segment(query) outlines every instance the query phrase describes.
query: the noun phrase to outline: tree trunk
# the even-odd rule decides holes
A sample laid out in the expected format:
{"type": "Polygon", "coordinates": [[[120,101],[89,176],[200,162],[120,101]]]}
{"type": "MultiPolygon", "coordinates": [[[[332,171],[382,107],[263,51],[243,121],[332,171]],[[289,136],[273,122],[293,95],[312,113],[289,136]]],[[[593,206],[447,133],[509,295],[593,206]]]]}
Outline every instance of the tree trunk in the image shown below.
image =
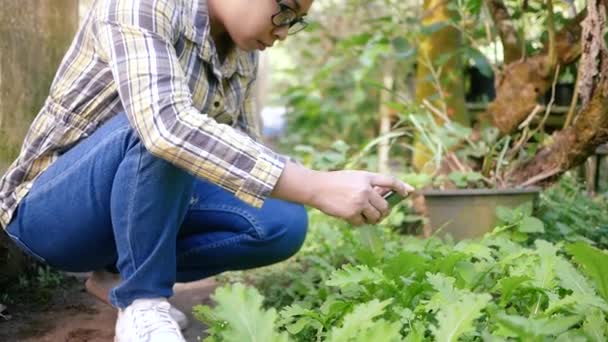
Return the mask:
{"type": "MultiPolygon", "coordinates": [[[[25,0],[3,0],[0,15],[0,174],[3,174],[7,166],[16,156],[29,125],[41,107],[48,93],[50,85],[58,66],[70,43],[78,26],[78,0],[57,0],[47,1],[25,0]]],[[[16,277],[21,273],[28,263],[20,252],[16,250],[2,230],[0,234],[0,284],[16,277]]]]}
{"type": "Polygon", "coordinates": [[[587,10],[588,14],[583,24],[583,54],[579,67],[582,68],[580,75],[582,107],[573,125],[554,134],[551,144],[541,149],[534,158],[516,168],[511,174],[510,179],[516,184],[546,184],[569,169],[584,162],[590,154],[594,152],[597,146],[608,141],[608,50],[604,41],[603,30],[606,26],[606,0],[589,0],[587,10]]]}
{"type": "Polygon", "coordinates": [[[42,106],[57,68],[73,37],[79,21],[77,0],[57,0],[47,1],[25,0],[3,0],[0,15],[0,174],[16,156],[29,124],[42,106]]]}
{"type": "MultiPolygon", "coordinates": [[[[416,103],[422,103],[426,99],[445,112],[450,119],[466,126],[470,126],[470,119],[466,110],[464,92],[463,62],[461,56],[456,52],[462,45],[462,38],[460,32],[452,27],[445,27],[428,35],[421,35],[418,54],[416,92],[416,103]],[[449,59],[440,66],[437,62],[449,55],[449,59]]],[[[449,8],[449,2],[441,0],[424,0],[424,16],[422,22],[424,26],[429,26],[437,23],[444,22],[458,14],[449,8]]],[[[420,142],[416,142],[413,160],[413,165],[421,171],[430,159],[429,153],[420,142]]]]}
{"type": "MultiPolygon", "coordinates": [[[[383,83],[385,90],[380,93],[380,103],[379,112],[380,124],[379,135],[381,136],[390,133],[391,126],[394,116],[394,114],[387,104],[391,100],[394,83],[394,68],[393,63],[387,61],[384,68],[383,75],[383,83]]],[[[390,173],[390,162],[389,158],[390,154],[390,142],[387,138],[378,144],[378,172],[383,173],[390,173]]]]}
{"type": "MultiPolygon", "coordinates": [[[[506,66],[503,72],[497,79],[496,83],[497,97],[488,107],[487,113],[492,119],[494,125],[504,134],[508,134],[514,131],[518,126],[531,112],[538,103],[539,98],[545,94],[551,86],[554,72],[549,59],[548,47],[544,52],[529,58],[518,60],[506,66]]],[[[574,62],[579,58],[581,50],[580,45],[581,29],[579,23],[585,16],[587,12],[582,12],[556,34],[556,42],[557,64],[566,65],[574,62]]]]}

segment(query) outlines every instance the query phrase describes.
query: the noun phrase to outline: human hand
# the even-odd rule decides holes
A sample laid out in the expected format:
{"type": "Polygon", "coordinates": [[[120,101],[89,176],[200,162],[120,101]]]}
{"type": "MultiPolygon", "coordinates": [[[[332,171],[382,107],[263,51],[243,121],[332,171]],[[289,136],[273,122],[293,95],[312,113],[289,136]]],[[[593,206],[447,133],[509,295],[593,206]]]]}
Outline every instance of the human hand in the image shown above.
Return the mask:
{"type": "Polygon", "coordinates": [[[343,171],[323,172],[313,179],[311,185],[315,190],[310,204],[325,213],[343,219],[356,226],[364,224],[374,224],[379,222],[388,215],[390,209],[388,204],[382,195],[391,190],[395,191],[405,198],[414,188],[392,176],[364,171],[348,170],[343,171]]]}

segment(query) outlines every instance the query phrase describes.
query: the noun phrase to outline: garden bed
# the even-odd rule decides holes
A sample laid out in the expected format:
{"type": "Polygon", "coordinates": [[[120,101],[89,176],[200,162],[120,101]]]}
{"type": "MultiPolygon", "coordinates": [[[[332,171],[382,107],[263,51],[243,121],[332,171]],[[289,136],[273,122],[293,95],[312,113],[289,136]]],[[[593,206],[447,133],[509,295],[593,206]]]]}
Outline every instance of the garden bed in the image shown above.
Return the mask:
{"type": "Polygon", "coordinates": [[[215,307],[197,306],[195,310],[198,318],[210,325],[210,341],[260,340],[269,341],[577,341],[605,341],[608,335],[608,276],[604,271],[608,262],[605,241],[588,239],[608,227],[608,211],[604,201],[584,197],[581,187],[567,180],[556,189],[543,193],[538,211],[532,212],[527,205],[500,212],[501,221],[496,229],[482,238],[457,242],[442,241],[436,237],[423,239],[399,234],[387,227],[368,227],[354,229],[315,211],[311,211],[311,234],[302,252],[288,262],[264,269],[229,275],[225,280],[231,282],[214,293],[215,307]],[[572,228],[567,231],[558,227],[560,221],[572,228]],[[567,211],[561,206],[571,206],[573,210],[567,211]]]}

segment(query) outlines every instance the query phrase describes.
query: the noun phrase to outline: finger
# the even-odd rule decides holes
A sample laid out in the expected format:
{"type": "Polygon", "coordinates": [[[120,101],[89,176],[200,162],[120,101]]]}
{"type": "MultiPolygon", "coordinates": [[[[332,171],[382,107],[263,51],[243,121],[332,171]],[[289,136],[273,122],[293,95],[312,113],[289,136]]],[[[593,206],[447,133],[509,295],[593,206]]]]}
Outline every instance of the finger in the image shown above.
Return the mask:
{"type": "Polygon", "coordinates": [[[374,186],[388,187],[396,191],[404,197],[408,195],[408,193],[414,191],[414,188],[408,184],[403,182],[392,176],[380,174],[374,174],[371,179],[371,185],[374,186]]]}
{"type": "Polygon", "coordinates": [[[363,209],[362,213],[364,218],[365,218],[365,222],[372,224],[377,223],[380,219],[382,217],[382,213],[378,210],[370,203],[363,209]]]}
{"type": "Polygon", "coordinates": [[[365,224],[365,218],[360,214],[358,214],[348,219],[348,221],[351,225],[356,226],[360,226],[364,224],[365,224]]]}
{"type": "Polygon", "coordinates": [[[376,210],[380,212],[381,216],[383,217],[387,216],[390,212],[390,208],[387,202],[381,195],[377,194],[372,194],[372,196],[370,196],[370,203],[376,210]]]}
{"type": "Polygon", "coordinates": [[[377,193],[381,195],[383,195],[390,191],[390,188],[388,188],[377,186],[373,186],[373,190],[377,193]]]}

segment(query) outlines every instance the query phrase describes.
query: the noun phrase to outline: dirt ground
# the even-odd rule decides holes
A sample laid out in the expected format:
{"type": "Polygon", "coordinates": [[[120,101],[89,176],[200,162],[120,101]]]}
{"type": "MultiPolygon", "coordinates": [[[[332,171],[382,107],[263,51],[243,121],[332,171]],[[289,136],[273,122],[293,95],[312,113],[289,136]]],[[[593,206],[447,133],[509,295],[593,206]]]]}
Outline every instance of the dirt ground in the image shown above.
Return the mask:
{"type": "MultiPolygon", "coordinates": [[[[7,305],[7,309],[4,314],[8,313],[11,317],[7,320],[0,317],[0,342],[112,342],[114,337],[114,330],[116,315],[116,310],[87,293],[84,286],[87,274],[70,274],[66,279],[66,284],[48,294],[50,299],[47,304],[7,305]]],[[[218,284],[212,278],[196,282],[176,284],[174,289],[175,293],[174,297],[170,298],[170,302],[189,316],[191,322],[189,328],[183,333],[188,342],[199,342],[199,336],[204,336],[205,327],[199,322],[193,319],[191,313],[192,307],[197,304],[209,304],[209,296],[218,284]]]]}

